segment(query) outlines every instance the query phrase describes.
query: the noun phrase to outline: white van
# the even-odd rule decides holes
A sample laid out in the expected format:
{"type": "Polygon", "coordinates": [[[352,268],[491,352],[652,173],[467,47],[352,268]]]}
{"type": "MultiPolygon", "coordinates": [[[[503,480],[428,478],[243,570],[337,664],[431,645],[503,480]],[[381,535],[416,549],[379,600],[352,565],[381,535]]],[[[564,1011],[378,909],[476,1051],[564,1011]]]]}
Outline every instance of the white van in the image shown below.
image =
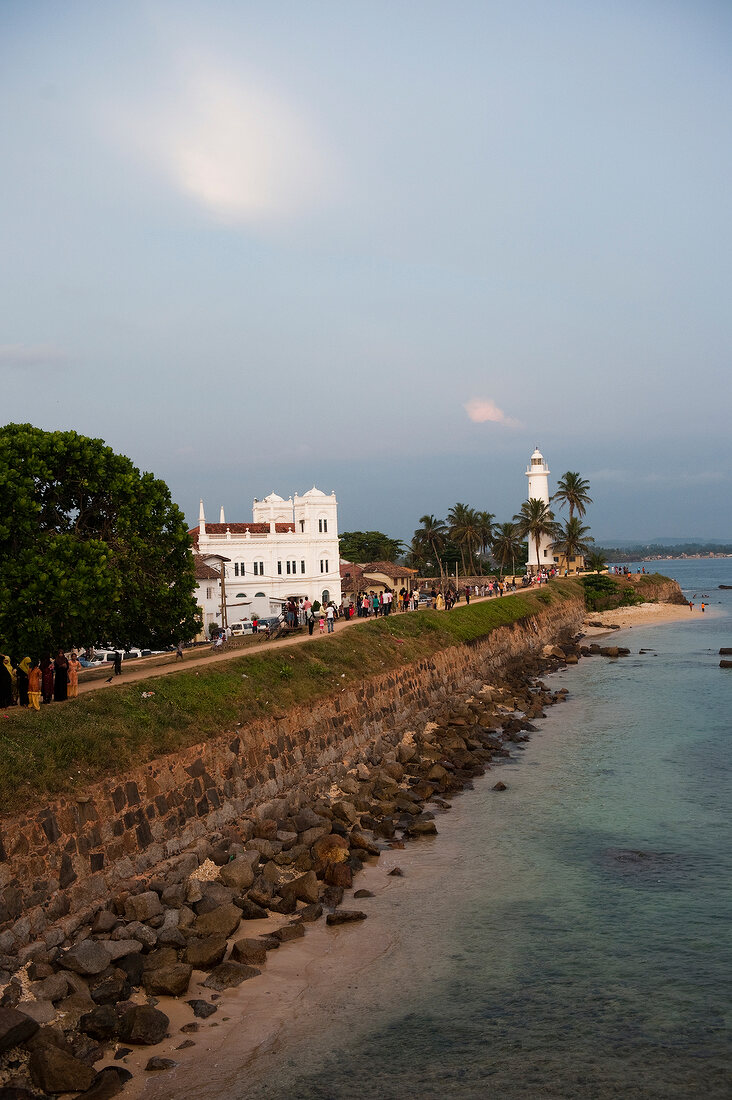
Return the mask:
{"type": "Polygon", "coordinates": [[[247,634],[251,634],[253,629],[251,621],[247,620],[231,624],[230,628],[232,637],[239,637],[247,634]]]}

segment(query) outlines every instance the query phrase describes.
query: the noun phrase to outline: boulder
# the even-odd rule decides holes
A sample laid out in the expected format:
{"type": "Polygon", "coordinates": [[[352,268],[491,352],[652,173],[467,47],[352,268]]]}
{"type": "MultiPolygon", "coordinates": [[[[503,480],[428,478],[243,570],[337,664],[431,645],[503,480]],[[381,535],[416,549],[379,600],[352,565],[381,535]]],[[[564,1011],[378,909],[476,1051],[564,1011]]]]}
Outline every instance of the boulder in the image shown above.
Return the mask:
{"type": "Polygon", "coordinates": [[[222,961],[226,953],[227,947],[227,937],[220,934],[213,934],[208,936],[191,938],[188,941],[184,955],[184,960],[196,969],[209,969],[222,961]]]}
{"type": "Polygon", "coordinates": [[[28,1040],[38,1031],[39,1026],[36,1021],[23,1012],[11,1007],[0,1007],[0,1054],[5,1051],[28,1040]]]}
{"type": "Polygon", "coordinates": [[[111,910],[103,909],[96,914],[92,924],[92,934],[107,934],[113,931],[117,926],[119,922],[119,918],[111,910]]]}
{"type": "Polygon", "coordinates": [[[238,858],[221,868],[219,877],[223,884],[241,893],[251,887],[254,881],[254,872],[250,862],[242,858],[238,858]]]}
{"type": "Polygon", "coordinates": [[[316,841],[330,833],[332,827],[330,822],[320,826],[315,826],[302,831],[300,834],[300,842],[307,848],[311,847],[316,841]]]}
{"type": "Polygon", "coordinates": [[[302,807],[293,818],[293,823],[298,832],[301,833],[312,828],[320,828],[325,827],[330,828],[330,822],[325,818],[320,816],[308,807],[302,807]]]}
{"type": "Polygon", "coordinates": [[[32,991],[37,1000],[45,1000],[53,1002],[59,1001],[65,997],[69,990],[69,984],[65,975],[61,973],[55,973],[33,985],[32,991]]]}
{"type": "Polygon", "coordinates": [[[135,1005],[128,1009],[124,1014],[120,1023],[119,1036],[122,1042],[143,1045],[154,1045],[162,1041],[167,1032],[169,1024],[169,1018],[162,1012],[148,1005],[135,1005]]]}
{"type": "Polygon", "coordinates": [[[232,947],[231,956],[231,960],[247,965],[258,966],[266,962],[267,950],[259,939],[242,938],[234,943],[232,947]]]}
{"type": "Polygon", "coordinates": [[[313,844],[312,849],[313,855],[316,860],[325,863],[332,863],[345,862],[349,854],[349,846],[348,842],[345,838],[333,833],[322,837],[313,844]]]}
{"type": "Polygon", "coordinates": [[[323,911],[323,906],[319,903],[305,905],[297,914],[297,920],[304,923],[311,923],[319,919],[323,911]]]}
{"type": "Polygon", "coordinates": [[[281,943],[285,943],[303,937],[305,932],[303,925],[300,923],[293,923],[280,927],[272,932],[272,936],[281,943]]]}
{"type": "Polygon", "coordinates": [[[507,787],[505,783],[500,781],[493,785],[492,789],[499,792],[507,790],[507,787]]]}
{"type": "Polygon", "coordinates": [[[214,969],[206,980],[203,985],[218,992],[238,986],[244,981],[259,975],[261,971],[255,967],[229,961],[221,964],[214,969]]]}
{"type": "Polygon", "coordinates": [[[380,850],[364,833],[357,829],[353,829],[350,834],[349,841],[351,847],[365,852],[366,854],[379,857],[380,850]]]}
{"type": "Polygon", "coordinates": [[[142,983],[146,993],[151,996],[179,996],[187,992],[193,968],[189,963],[181,962],[176,962],[151,969],[146,969],[143,974],[142,983]]]}
{"type": "Polygon", "coordinates": [[[195,1017],[202,1019],[206,1019],[218,1010],[218,1006],[201,999],[196,999],[186,1002],[192,1009],[195,1017]]]}
{"type": "Polygon", "coordinates": [[[146,1072],[164,1071],[174,1068],[180,1064],[172,1059],[156,1056],[149,1059],[145,1067],[146,1072]]]}
{"type": "Polygon", "coordinates": [[[130,939],[124,939],[116,941],[110,940],[105,942],[105,948],[109,953],[113,962],[131,954],[137,953],[142,951],[143,946],[138,940],[130,939]]]}
{"type": "Polygon", "coordinates": [[[336,925],[366,920],[367,914],[362,911],[337,909],[333,912],[328,914],[325,921],[329,925],[336,925]]]}
{"type": "Polygon", "coordinates": [[[419,820],[411,823],[405,831],[405,836],[412,838],[421,836],[436,835],[437,831],[434,821],[428,820],[419,820]]]}
{"type": "Polygon", "coordinates": [[[162,914],[163,910],[159,895],[154,891],[150,890],[140,894],[129,896],[125,903],[125,916],[127,920],[144,922],[162,914]]]}
{"type": "Polygon", "coordinates": [[[324,881],[330,886],[339,887],[343,889],[348,889],[352,886],[353,880],[353,872],[351,867],[346,863],[325,863],[324,881]]]}
{"type": "Polygon", "coordinates": [[[112,940],[116,940],[125,941],[134,940],[140,943],[144,949],[149,950],[155,947],[157,940],[157,932],[148,925],[137,921],[130,923],[127,927],[121,926],[112,933],[112,940]]]}
{"type": "Polygon", "coordinates": [[[82,1015],[79,1020],[78,1027],[81,1032],[100,1042],[112,1039],[118,1032],[120,1020],[112,1005],[106,1004],[95,1007],[92,1011],[82,1015]]]}
{"type": "Polygon", "coordinates": [[[248,920],[265,919],[267,916],[267,910],[248,898],[238,899],[236,903],[241,912],[241,916],[243,920],[248,920]]]}
{"type": "Polygon", "coordinates": [[[34,1085],[47,1093],[53,1094],[71,1092],[79,1092],[89,1089],[95,1080],[96,1074],[92,1068],[55,1045],[48,1044],[37,1048],[31,1053],[28,1066],[31,1079],[34,1085]]]}
{"type": "Polygon", "coordinates": [[[210,912],[197,917],[194,926],[195,932],[201,936],[217,934],[229,937],[236,931],[242,918],[242,912],[235,904],[226,904],[210,912]]]}
{"type": "Polygon", "coordinates": [[[315,872],[311,870],[291,881],[283,883],[280,887],[280,893],[283,898],[290,896],[307,904],[318,903],[320,886],[315,872]]]}
{"type": "Polygon", "coordinates": [[[104,1068],[97,1073],[91,1088],[84,1093],[84,1100],[110,1100],[122,1092],[126,1083],[132,1078],[131,1072],[121,1067],[112,1066],[104,1068]]]}
{"type": "Polygon", "coordinates": [[[353,895],[354,899],[358,899],[374,897],[374,893],[367,889],[360,889],[355,891],[353,895]]]}
{"type": "Polygon", "coordinates": [[[333,809],[334,818],[353,826],[358,820],[359,815],[352,802],[344,800],[334,802],[333,809]]]}
{"type": "Polygon", "coordinates": [[[98,1005],[113,1004],[127,1000],[131,993],[131,984],[125,971],[116,969],[112,974],[103,977],[96,981],[90,988],[90,993],[93,1001],[98,1005]]]}
{"type": "Polygon", "coordinates": [[[86,940],[75,945],[61,955],[58,961],[59,966],[63,968],[85,976],[90,976],[98,974],[107,969],[111,961],[111,954],[103,943],[91,940],[86,940]]]}

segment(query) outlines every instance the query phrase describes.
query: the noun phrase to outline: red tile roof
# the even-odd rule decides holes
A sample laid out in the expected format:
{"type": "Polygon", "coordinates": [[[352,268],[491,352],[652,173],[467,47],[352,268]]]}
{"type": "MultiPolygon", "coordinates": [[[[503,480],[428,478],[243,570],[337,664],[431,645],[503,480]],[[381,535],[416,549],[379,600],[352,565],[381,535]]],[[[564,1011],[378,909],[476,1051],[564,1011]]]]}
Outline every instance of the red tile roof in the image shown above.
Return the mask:
{"type": "Polygon", "coordinates": [[[202,556],[198,554],[194,554],[195,570],[195,576],[196,580],[220,580],[220,574],[217,570],[206,564],[202,556]]]}

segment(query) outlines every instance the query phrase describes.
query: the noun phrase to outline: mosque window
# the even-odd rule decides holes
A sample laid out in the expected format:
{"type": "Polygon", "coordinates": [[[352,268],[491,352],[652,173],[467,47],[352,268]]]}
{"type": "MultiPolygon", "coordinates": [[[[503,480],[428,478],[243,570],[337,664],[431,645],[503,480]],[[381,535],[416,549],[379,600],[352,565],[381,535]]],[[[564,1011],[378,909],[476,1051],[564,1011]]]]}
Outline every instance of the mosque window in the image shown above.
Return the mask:
{"type": "Polygon", "coordinates": [[[301,565],[301,574],[305,574],[305,561],[301,559],[300,567],[301,565]]]}

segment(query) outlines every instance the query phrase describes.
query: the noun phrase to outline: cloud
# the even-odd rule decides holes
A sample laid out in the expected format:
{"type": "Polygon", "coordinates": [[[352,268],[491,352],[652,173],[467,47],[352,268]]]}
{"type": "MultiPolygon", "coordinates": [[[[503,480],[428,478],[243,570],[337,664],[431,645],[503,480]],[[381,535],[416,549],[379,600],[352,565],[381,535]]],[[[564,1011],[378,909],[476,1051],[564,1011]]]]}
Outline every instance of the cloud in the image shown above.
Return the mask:
{"type": "Polygon", "coordinates": [[[654,471],[638,471],[614,468],[604,468],[589,472],[588,479],[592,482],[603,482],[611,484],[625,484],[633,487],[652,486],[667,487],[665,486],[692,487],[716,484],[724,480],[723,472],[716,470],[704,470],[695,472],[681,471],[668,471],[661,473],[654,471]]]}
{"type": "Polygon", "coordinates": [[[147,162],[166,177],[178,191],[187,196],[224,224],[243,225],[293,217],[322,202],[329,190],[327,160],[314,125],[287,98],[268,89],[262,80],[247,80],[217,63],[181,56],[171,77],[174,95],[138,104],[131,112],[128,107],[110,111],[113,130],[147,162]]]}
{"type": "Polygon", "coordinates": [[[38,368],[54,366],[66,362],[67,357],[61,350],[49,345],[0,345],[0,367],[6,367],[22,369],[27,368],[38,368]]]}
{"type": "Polygon", "coordinates": [[[464,406],[470,420],[476,423],[493,422],[509,427],[522,427],[520,421],[508,416],[490,399],[471,398],[464,406]]]}

